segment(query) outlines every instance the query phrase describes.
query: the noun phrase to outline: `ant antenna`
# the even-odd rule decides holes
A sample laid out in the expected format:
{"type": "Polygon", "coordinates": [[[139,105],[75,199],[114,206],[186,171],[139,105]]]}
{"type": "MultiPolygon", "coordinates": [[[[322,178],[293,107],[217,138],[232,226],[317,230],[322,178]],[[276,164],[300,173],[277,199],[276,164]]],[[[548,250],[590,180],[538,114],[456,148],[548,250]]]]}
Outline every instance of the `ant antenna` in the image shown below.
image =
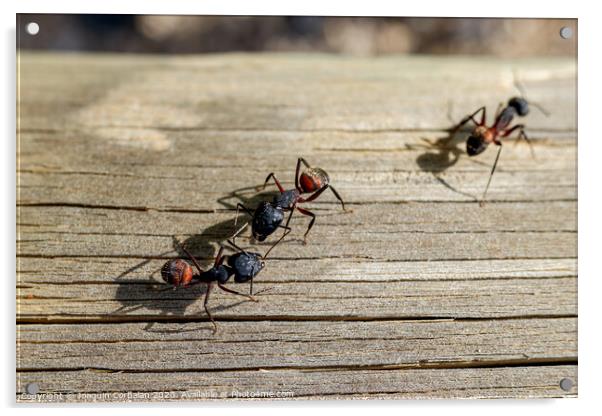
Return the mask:
{"type": "Polygon", "coordinates": [[[538,109],[544,116],[549,117],[551,113],[538,103],[536,102],[529,101],[530,105],[531,105],[538,109]]]}
{"type": "MultiPolygon", "coordinates": [[[[513,70],[513,79],[514,85],[524,99],[527,99],[526,91],[524,86],[520,81],[517,74],[516,70],[513,70]]],[[[529,104],[538,109],[544,116],[548,117],[550,116],[550,112],[544,108],[541,104],[528,100],[529,104]]]]}

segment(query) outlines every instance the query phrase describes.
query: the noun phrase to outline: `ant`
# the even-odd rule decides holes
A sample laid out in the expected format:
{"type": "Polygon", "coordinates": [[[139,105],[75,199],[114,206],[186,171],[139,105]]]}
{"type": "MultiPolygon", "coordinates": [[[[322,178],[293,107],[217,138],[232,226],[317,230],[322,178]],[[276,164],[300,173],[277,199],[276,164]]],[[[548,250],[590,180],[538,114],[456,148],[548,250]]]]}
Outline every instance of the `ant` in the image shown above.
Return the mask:
{"type": "Polygon", "coordinates": [[[347,211],[343,200],[335,188],[330,185],[330,177],[322,168],[313,168],[302,158],[298,158],[295,176],[295,188],[288,190],[284,189],[273,172],[267,176],[262,189],[266,187],[271,177],[281,193],[275,196],[271,202],[262,202],[254,212],[249,209],[242,204],[237,204],[237,212],[241,208],[252,216],[252,229],[253,237],[260,241],[264,240],[279,227],[284,228],[287,235],[291,230],[289,224],[293,213],[295,209],[304,215],[312,217],[304,236],[304,244],[307,244],[307,236],[314,224],[316,218],[314,213],[297,205],[302,203],[314,201],[327,189],[331,189],[336,198],[341,202],[343,210],[347,211]],[[280,225],[284,218],[284,211],[291,211],[285,226],[280,225]],[[301,172],[301,163],[308,169],[301,172]],[[304,199],[301,194],[312,194],[304,199]]]}
{"type": "Polygon", "coordinates": [[[189,262],[183,259],[174,259],[167,261],[161,269],[161,274],[164,281],[174,287],[167,289],[189,288],[198,284],[206,284],[207,288],[203,304],[206,313],[213,325],[213,333],[217,333],[217,325],[208,308],[209,297],[214,283],[222,290],[229,293],[245,297],[254,302],[259,302],[253,295],[253,280],[265,266],[265,260],[270,252],[287,234],[286,232],[263,256],[258,253],[248,252],[239,247],[231,240],[227,240],[228,244],[238,252],[232,255],[223,255],[224,246],[221,246],[213,265],[209,270],[203,271],[197,260],[184,246],[179,245],[196,267],[199,273],[195,274],[189,262]],[[250,281],[250,294],[244,294],[224,286],[233,275],[235,283],[244,283],[250,281]]]}
{"type": "MultiPolygon", "coordinates": [[[[510,99],[505,107],[501,103],[497,111],[494,123],[490,126],[486,126],[486,106],[480,108],[470,115],[466,116],[451,132],[450,138],[454,136],[460,128],[470,121],[474,123],[475,127],[466,142],[466,151],[469,156],[474,156],[480,154],[492,143],[498,146],[498,151],[484,192],[481,199],[480,204],[482,206],[498,162],[502,147],[502,143],[500,139],[507,137],[515,131],[519,131],[518,141],[522,138],[529,144],[532,156],[534,156],[532,145],[526,133],[524,124],[519,124],[509,127],[515,116],[524,117],[529,113],[529,104],[525,98],[521,97],[514,97],[510,99]],[[474,118],[481,111],[482,113],[480,122],[474,118]]],[[[546,115],[548,115],[544,109],[535,103],[530,103],[546,115]]]]}

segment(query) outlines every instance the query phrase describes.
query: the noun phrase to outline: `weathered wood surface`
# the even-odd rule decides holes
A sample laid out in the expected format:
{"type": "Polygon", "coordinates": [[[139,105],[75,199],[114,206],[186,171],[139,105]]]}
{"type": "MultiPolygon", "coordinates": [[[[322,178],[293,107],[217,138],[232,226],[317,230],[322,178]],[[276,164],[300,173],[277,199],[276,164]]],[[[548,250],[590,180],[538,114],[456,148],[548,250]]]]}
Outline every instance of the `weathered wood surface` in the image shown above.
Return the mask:
{"type": "Polygon", "coordinates": [[[46,400],[86,401],[139,400],[182,399],[232,398],[232,392],[288,392],[286,398],[562,397],[577,394],[576,149],[575,61],[565,59],[513,61],[473,58],[383,58],[366,60],[315,55],[236,55],[170,58],[41,54],[27,53],[19,57],[17,304],[17,400],[32,401],[24,392],[27,383],[39,383],[41,393],[63,393],[46,400]],[[209,302],[221,329],[214,337],[201,307],[204,289],[160,292],[159,268],[165,260],[179,255],[174,239],[184,242],[207,265],[221,242],[231,231],[237,201],[253,206],[274,192],[254,190],[272,170],[289,187],[298,155],[325,169],[353,212],[343,214],[336,200],[328,193],[310,206],[318,216],[307,246],[300,242],[307,218],[293,217],[294,234],[276,249],[255,283],[260,303],[245,302],[216,291],[209,302]],[[474,201],[485,185],[495,151],[468,159],[463,151],[464,134],[444,143],[451,122],[486,103],[491,115],[499,102],[515,94],[513,73],[517,74],[531,98],[553,113],[548,119],[534,110],[526,119],[536,156],[533,160],[525,143],[506,143],[490,192],[490,202],[481,209],[474,201]],[[569,392],[559,388],[561,378],[570,378],[575,384],[569,392]],[[140,393],[140,397],[123,397],[127,392],[140,393]]]}

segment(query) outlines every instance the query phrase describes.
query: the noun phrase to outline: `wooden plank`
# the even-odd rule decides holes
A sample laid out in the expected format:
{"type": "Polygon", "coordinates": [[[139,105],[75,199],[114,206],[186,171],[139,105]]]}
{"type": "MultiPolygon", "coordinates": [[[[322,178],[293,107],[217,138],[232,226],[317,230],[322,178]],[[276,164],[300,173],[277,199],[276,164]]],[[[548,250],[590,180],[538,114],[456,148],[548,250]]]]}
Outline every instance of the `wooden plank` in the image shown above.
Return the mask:
{"type": "MultiPolygon", "coordinates": [[[[39,382],[42,393],[64,393],[63,400],[52,396],[41,400],[128,401],[127,392],[171,392],[167,400],[202,399],[181,394],[213,392],[227,399],[234,388],[244,391],[291,391],[294,398],[575,397],[576,387],[565,393],[558,385],[564,376],[577,381],[576,321],[577,310],[576,64],[568,59],[501,60],[474,58],[405,57],[366,59],[311,55],[220,55],[170,58],[22,53],[20,58],[18,142],[17,237],[18,401],[33,400],[23,393],[26,383],[39,382]],[[295,161],[300,155],[329,171],[332,182],[354,212],[342,215],[337,201],[328,193],[310,206],[318,217],[307,246],[300,241],[307,218],[293,217],[294,235],[276,249],[255,284],[260,303],[250,303],[215,290],[209,303],[221,330],[214,336],[202,308],[203,288],[163,292],[158,270],[166,259],[181,255],[173,241],[178,238],[208,266],[219,245],[232,231],[237,201],[252,206],[274,195],[274,189],[256,191],[270,171],[292,188],[295,161]],[[532,158],[526,143],[506,143],[484,208],[474,202],[483,190],[495,153],[492,149],[473,159],[465,156],[466,129],[450,139],[445,129],[485,103],[492,113],[499,102],[517,94],[512,73],[517,73],[529,96],[553,113],[548,119],[534,110],[526,119],[536,158],[532,158]]],[[[144,394],[131,400],[160,400],[144,394]]],[[[264,251],[268,245],[258,243],[253,250],[264,251]]]]}
{"type": "MultiPolygon", "coordinates": [[[[326,282],[349,281],[361,282],[430,281],[526,279],[572,277],[577,276],[577,258],[543,259],[525,259],[438,261],[421,261],[401,262],[360,259],[350,259],[343,261],[335,258],[310,261],[297,261],[286,259],[272,259],[269,265],[271,272],[261,276],[261,282],[277,283],[284,282],[326,282]],[[287,271],[294,270],[294,274],[287,271]]],[[[57,257],[53,258],[35,257],[19,257],[18,262],[20,267],[19,276],[19,287],[22,288],[40,283],[69,284],[75,285],[104,283],[109,284],[143,284],[161,281],[159,270],[166,260],[149,258],[95,257],[57,257]]]]}
{"type": "MultiPolygon", "coordinates": [[[[270,288],[268,292],[258,295],[258,304],[217,290],[212,295],[210,304],[216,318],[245,319],[308,319],[312,318],[333,319],[419,318],[447,317],[452,318],[488,318],[513,316],[572,315],[577,313],[577,291],[576,278],[461,281],[362,282],[324,282],[319,284],[300,282],[292,283],[264,284],[259,277],[254,285],[256,292],[270,288]]],[[[159,286],[147,283],[142,285],[128,281],[118,285],[95,284],[75,285],[38,285],[18,289],[18,316],[27,320],[61,320],[78,319],[102,321],[147,316],[147,320],[158,319],[157,315],[174,318],[185,315],[205,318],[200,299],[206,288],[199,286],[186,290],[160,292],[159,286]]]]}
{"type": "Polygon", "coordinates": [[[336,129],[353,131],[436,128],[448,127],[449,102],[453,103],[454,114],[459,118],[487,103],[493,112],[499,102],[517,94],[512,73],[516,73],[532,99],[544,105],[555,116],[548,118],[534,112],[530,119],[534,127],[576,130],[575,104],[576,62],[567,58],[522,60],[467,57],[450,60],[428,57],[389,57],[361,59],[319,55],[278,54],[257,56],[241,54],[216,55],[208,57],[152,58],[140,59],[114,56],[82,58],[65,55],[41,55],[21,53],[21,83],[29,87],[21,91],[21,109],[28,122],[22,127],[43,129],[79,126],[94,129],[100,127],[188,128],[290,130],[309,130],[336,129]],[[72,85],[66,91],[61,88],[67,78],[72,85]]]}
{"type": "MultiPolygon", "coordinates": [[[[296,156],[303,155],[312,163],[328,168],[333,182],[349,204],[388,202],[427,201],[474,201],[483,191],[496,152],[492,151],[470,160],[464,154],[463,136],[459,136],[453,145],[441,148],[426,144],[422,138],[435,142],[445,134],[379,135],[374,137],[346,134],[338,138],[323,134],[291,135],[284,137],[269,134],[244,132],[239,134],[203,133],[173,134],[169,146],[159,151],[116,141],[76,135],[61,140],[56,133],[45,139],[33,139],[26,135],[21,153],[28,156],[21,166],[19,204],[79,204],[166,210],[209,210],[223,208],[222,200],[229,201],[232,191],[245,198],[252,198],[256,192],[254,187],[261,184],[269,172],[275,172],[288,186],[292,186],[296,156]],[[246,149],[243,160],[232,163],[238,149],[246,149]],[[200,145],[202,149],[217,149],[202,155],[189,150],[200,145]]],[[[526,144],[506,146],[490,191],[490,200],[526,201],[576,198],[576,148],[573,140],[562,140],[560,145],[543,142],[534,144],[536,159],[532,159],[526,144]]],[[[123,137],[123,131],[114,131],[114,137],[123,137]]],[[[153,137],[140,132],[139,137],[153,137]]]]}
{"type": "MultiPolygon", "coordinates": [[[[406,260],[496,259],[513,258],[563,258],[576,256],[576,202],[558,202],[556,203],[490,204],[480,210],[481,215],[475,218],[474,208],[463,204],[385,204],[357,206],[352,213],[342,214],[339,207],[313,209],[318,216],[309,238],[312,244],[302,245],[300,239],[308,222],[301,214],[293,217],[292,225],[296,230],[292,239],[280,245],[272,257],[293,259],[306,258],[329,258],[406,260]],[[476,237],[483,241],[479,250],[474,250],[473,242],[476,237]]],[[[218,244],[232,234],[234,227],[234,212],[206,213],[165,213],[71,207],[23,207],[19,214],[20,229],[18,240],[18,249],[21,256],[74,256],[165,257],[174,255],[174,237],[191,248],[197,256],[208,259],[212,257],[218,244]],[[190,234],[191,230],[198,230],[198,234],[190,234]]],[[[271,241],[260,245],[263,252],[271,241]]],[[[248,216],[242,216],[240,221],[248,220],[248,216]]]]}
{"type": "MultiPolygon", "coordinates": [[[[17,392],[22,392],[28,383],[38,383],[42,392],[49,393],[48,401],[88,402],[120,401],[211,400],[228,398],[243,399],[269,398],[278,399],[269,395],[282,395],[284,399],[419,399],[442,398],[518,398],[573,397],[577,395],[577,366],[573,365],[554,366],[479,368],[403,370],[394,369],[386,370],[356,369],[335,371],[327,370],[259,370],[255,371],[138,373],[97,371],[93,370],[38,372],[19,372],[17,392]],[[563,378],[570,378],[575,385],[567,393],[558,386],[563,378]]],[[[35,400],[35,396],[19,393],[16,400],[24,402],[35,400]]]]}
{"type": "Polygon", "coordinates": [[[140,323],[80,325],[52,325],[50,331],[48,325],[24,325],[18,327],[19,351],[19,368],[29,370],[99,368],[116,371],[127,370],[159,371],[193,369],[197,371],[207,370],[334,367],[369,366],[418,366],[476,364],[483,362],[507,362],[520,360],[526,363],[559,360],[577,360],[577,320],[573,318],[557,319],[522,319],[487,321],[385,321],[363,322],[322,322],[294,321],[226,322],[221,325],[219,337],[213,336],[211,327],[204,323],[175,324],[171,323],[158,323],[151,325],[140,323]]]}

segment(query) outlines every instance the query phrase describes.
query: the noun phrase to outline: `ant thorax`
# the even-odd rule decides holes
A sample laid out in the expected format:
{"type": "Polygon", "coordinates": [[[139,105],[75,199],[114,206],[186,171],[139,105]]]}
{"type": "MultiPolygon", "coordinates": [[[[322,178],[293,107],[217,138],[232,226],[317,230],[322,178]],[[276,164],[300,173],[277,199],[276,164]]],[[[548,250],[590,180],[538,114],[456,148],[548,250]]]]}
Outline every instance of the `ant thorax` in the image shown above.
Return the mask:
{"type": "Polygon", "coordinates": [[[300,175],[299,182],[301,187],[305,193],[313,192],[329,184],[329,177],[327,173],[322,169],[318,168],[310,168],[305,171],[300,175]]]}
{"type": "Polygon", "coordinates": [[[493,131],[489,128],[485,126],[477,126],[473,131],[473,136],[480,138],[483,142],[488,143],[490,143],[494,141],[495,135],[493,131]]]}
{"type": "Polygon", "coordinates": [[[291,189],[293,190],[288,190],[275,196],[273,199],[273,205],[284,209],[288,208],[292,208],[295,203],[299,197],[299,192],[295,189],[291,189]]]}

